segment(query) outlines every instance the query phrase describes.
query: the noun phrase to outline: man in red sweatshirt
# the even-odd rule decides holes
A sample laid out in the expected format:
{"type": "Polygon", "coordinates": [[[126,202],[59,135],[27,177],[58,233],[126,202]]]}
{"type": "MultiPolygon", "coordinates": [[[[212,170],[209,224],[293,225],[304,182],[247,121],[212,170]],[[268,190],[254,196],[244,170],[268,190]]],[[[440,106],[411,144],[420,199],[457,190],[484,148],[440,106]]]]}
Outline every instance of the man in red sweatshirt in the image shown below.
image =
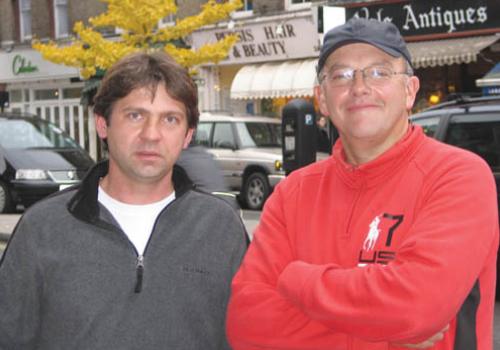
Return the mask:
{"type": "Polygon", "coordinates": [[[322,113],[329,116],[341,135],[330,158],[294,172],[278,186],[267,202],[253,240],[242,265],[233,282],[227,322],[228,338],[234,350],[272,349],[333,350],[380,350],[414,348],[427,348],[439,350],[491,350],[499,224],[494,180],[488,165],[476,155],[438,142],[425,136],[421,128],[410,124],[408,118],[419,87],[419,79],[413,75],[410,54],[397,28],[393,24],[361,19],[353,19],[326,34],[318,63],[318,85],[314,90],[322,113]]]}

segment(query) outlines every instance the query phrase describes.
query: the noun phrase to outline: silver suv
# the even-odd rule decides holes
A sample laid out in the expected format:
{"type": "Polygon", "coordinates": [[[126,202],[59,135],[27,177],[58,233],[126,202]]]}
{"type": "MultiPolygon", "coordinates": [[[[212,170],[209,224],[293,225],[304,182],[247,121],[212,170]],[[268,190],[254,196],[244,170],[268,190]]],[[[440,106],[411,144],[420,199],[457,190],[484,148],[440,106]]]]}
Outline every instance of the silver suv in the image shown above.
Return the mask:
{"type": "Polygon", "coordinates": [[[261,209],[264,203],[276,184],[284,178],[285,174],[282,167],[281,130],[281,120],[272,118],[253,116],[235,116],[219,113],[204,113],[200,116],[200,120],[195,137],[195,144],[205,146],[214,156],[222,170],[227,184],[231,191],[238,192],[240,200],[247,208],[256,210],[261,209]]]}

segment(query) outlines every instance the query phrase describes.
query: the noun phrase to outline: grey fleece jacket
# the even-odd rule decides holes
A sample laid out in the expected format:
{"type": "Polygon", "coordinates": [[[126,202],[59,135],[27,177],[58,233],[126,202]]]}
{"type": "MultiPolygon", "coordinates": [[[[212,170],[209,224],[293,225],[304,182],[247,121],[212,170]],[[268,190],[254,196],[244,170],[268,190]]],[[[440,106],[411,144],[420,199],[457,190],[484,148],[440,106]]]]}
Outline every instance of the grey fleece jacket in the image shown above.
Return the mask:
{"type": "Polygon", "coordinates": [[[106,209],[97,203],[97,186],[99,177],[107,173],[107,163],[101,163],[92,170],[79,188],[66,190],[36,204],[23,215],[12,236],[0,264],[0,350],[45,349],[55,350],[100,349],[210,349],[219,350],[228,348],[225,335],[225,317],[231,282],[246,249],[246,234],[243,224],[235,211],[223,200],[210,195],[192,190],[182,170],[175,168],[173,177],[177,198],[159,214],[141,264],[134,247],[106,209]]]}

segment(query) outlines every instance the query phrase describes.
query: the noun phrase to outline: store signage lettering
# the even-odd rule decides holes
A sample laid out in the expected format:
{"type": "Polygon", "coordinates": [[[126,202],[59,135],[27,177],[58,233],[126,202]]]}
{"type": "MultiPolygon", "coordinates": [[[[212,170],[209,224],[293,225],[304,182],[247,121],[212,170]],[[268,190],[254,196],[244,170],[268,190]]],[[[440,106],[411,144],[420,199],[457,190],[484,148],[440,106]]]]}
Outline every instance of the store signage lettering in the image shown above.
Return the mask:
{"type": "Polygon", "coordinates": [[[14,75],[17,75],[25,73],[30,73],[37,72],[39,67],[32,65],[31,61],[28,60],[20,55],[15,55],[12,64],[12,70],[14,75]]]}
{"type": "Polygon", "coordinates": [[[405,1],[401,3],[382,5],[378,5],[347,8],[347,18],[353,17],[370,18],[394,23],[402,32],[404,36],[460,32],[479,29],[500,28],[500,21],[499,16],[492,16],[500,11],[500,1],[496,0],[482,1],[475,1],[473,5],[468,1],[455,1],[447,0],[434,2],[426,1],[405,1]]]}
{"type": "Polygon", "coordinates": [[[233,47],[233,56],[236,58],[247,57],[263,57],[270,56],[283,55],[287,54],[285,40],[288,38],[296,37],[294,26],[291,24],[282,24],[282,33],[277,33],[275,25],[261,26],[266,41],[262,42],[255,42],[255,36],[252,31],[252,28],[238,31],[226,32],[221,32],[215,33],[217,40],[220,40],[230,33],[234,33],[238,34],[240,39],[239,44],[233,47]]]}
{"type": "Polygon", "coordinates": [[[319,40],[315,23],[312,15],[304,14],[303,16],[291,17],[286,17],[271,21],[252,20],[237,22],[234,27],[229,29],[219,27],[212,30],[199,31],[193,32],[192,40],[194,48],[199,48],[208,43],[213,43],[224,38],[228,35],[235,34],[239,36],[239,41],[232,47],[227,58],[218,64],[227,64],[261,62],[267,62],[283,60],[298,59],[317,56],[318,52],[319,40]],[[311,40],[303,40],[308,37],[311,40]]]}
{"type": "Polygon", "coordinates": [[[449,10],[442,12],[440,7],[432,7],[428,13],[424,13],[417,15],[414,13],[411,5],[407,5],[403,7],[406,12],[406,20],[403,26],[404,30],[408,30],[412,27],[417,30],[421,28],[432,27],[445,27],[448,33],[456,31],[459,26],[467,24],[484,23],[487,19],[487,7],[474,8],[470,7],[466,9],[459,9],[451,11],[449,10]]]}

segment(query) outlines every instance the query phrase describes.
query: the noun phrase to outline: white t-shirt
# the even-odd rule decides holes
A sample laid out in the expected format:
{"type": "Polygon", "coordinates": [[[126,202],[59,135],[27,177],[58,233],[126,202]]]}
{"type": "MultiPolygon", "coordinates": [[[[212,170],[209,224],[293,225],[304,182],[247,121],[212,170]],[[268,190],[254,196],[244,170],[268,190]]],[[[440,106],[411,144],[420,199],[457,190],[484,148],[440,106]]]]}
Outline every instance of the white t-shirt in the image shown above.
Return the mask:
{"type": "Polygon", "coordinates": [[[110,212],[136,248],[138,255],[143,255],[145,248],[150,237],[157,217],[162,210],[164,208],[175,199],[175,191],[163,200],[149,204],[141,205],[126,204],[115,199],[110,196],[99,185],[98,194],[98,201],[110,212]]]}

